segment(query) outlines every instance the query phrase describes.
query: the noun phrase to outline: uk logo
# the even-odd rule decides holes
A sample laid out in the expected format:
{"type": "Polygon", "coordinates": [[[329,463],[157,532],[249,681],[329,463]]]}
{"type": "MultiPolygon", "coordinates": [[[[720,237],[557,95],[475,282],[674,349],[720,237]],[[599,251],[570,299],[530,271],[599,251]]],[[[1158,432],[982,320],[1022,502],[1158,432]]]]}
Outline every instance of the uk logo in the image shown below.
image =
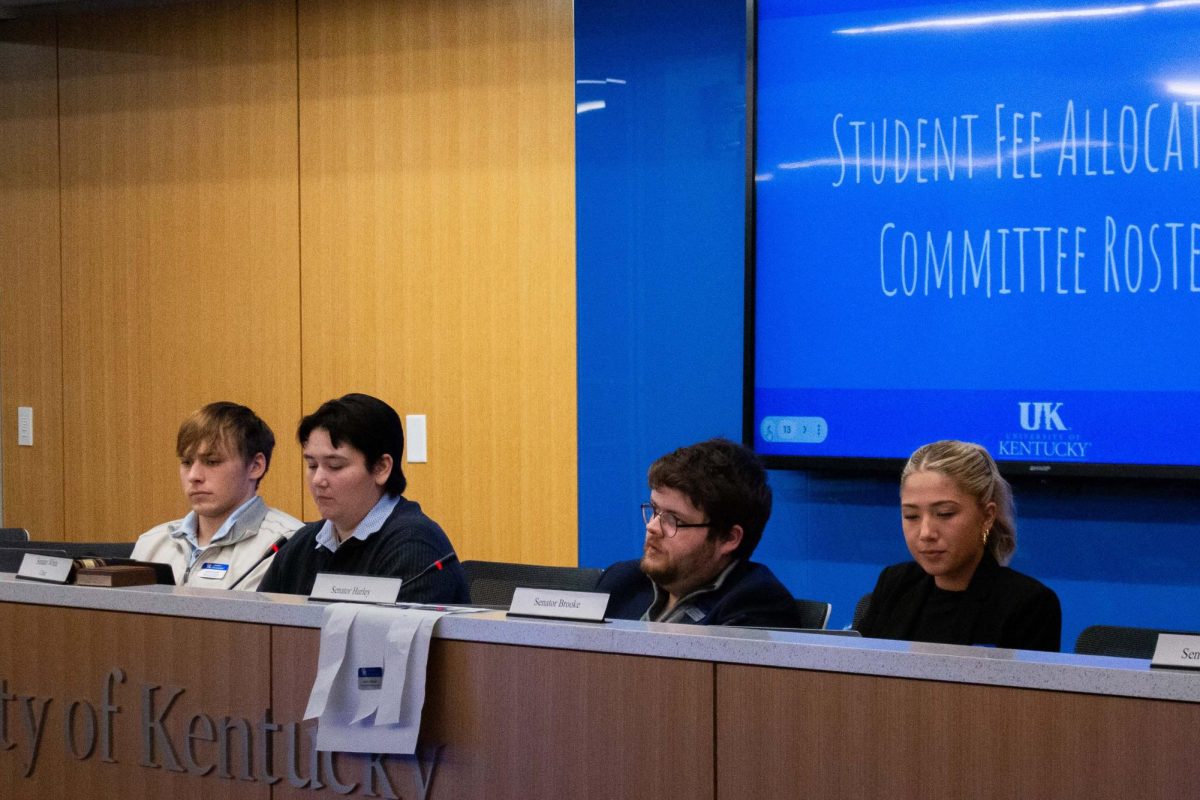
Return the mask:
{"type": "Polygon", "coordinates": [[[1020,426],[1027,431],[1064,431],[1068,430],[1060,415],[1060,410],[1064,404],[1049,402],[1019,402],[1020,416],[1020,426]]]}

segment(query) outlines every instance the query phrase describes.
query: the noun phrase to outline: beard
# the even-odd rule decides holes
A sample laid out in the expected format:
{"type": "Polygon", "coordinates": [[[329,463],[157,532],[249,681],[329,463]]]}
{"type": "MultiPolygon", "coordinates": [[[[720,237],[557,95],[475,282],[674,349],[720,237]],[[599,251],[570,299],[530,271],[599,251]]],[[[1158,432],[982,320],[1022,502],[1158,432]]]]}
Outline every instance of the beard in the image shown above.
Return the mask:
{"type": "Polygon", "coordinates": [[[719,571],[717,563],[717,543],[706,538],[691,550],[674,554],[664,549],[657,549],[647,545],[640,563],[641,571],[661,588],[673,594],[680,596],[712,580],[719,571]]]}
{"type": "Polygon", "coordinates": [[[639,565],[642,572],[653,581],[661,586],[673,584],[679,578],[679,571],[678,564],[661,551],[652,551],[648,549],[644,554],[639,565]]]}

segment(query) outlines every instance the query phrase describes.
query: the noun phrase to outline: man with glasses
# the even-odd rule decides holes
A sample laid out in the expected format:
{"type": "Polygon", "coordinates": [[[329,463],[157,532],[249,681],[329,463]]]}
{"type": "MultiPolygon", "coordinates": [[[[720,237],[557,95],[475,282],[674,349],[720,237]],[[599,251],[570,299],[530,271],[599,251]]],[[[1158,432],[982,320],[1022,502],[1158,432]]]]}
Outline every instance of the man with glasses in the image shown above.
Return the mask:
{"type": "Polygon", "coordinates": [[[642,559],[616,563],[605,572],[595,590],[610,593],[607,617],[690,624],[774,627],[802,627],[794,598],[766,566],[749,561],[770,515],[772,497],[765,470],[755,453],[727,439],[714,439],[679,449],[655,461],[649,471],[650,501],[641,505],[646,532],[642,559]]]}

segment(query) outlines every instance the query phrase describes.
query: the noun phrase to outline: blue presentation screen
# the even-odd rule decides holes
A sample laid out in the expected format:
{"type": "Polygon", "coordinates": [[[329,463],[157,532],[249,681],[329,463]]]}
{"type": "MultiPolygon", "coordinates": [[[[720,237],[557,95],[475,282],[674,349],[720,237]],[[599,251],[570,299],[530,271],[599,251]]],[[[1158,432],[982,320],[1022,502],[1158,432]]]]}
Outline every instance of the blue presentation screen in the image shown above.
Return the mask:
{"type": "Polygon", "coordinates": [[[905,459],[918,445],[945,437],[977,441],[1002,460],[1040,471],[1085,472],[1097,465],[1145,465],[1188,470],[1200,464],[1200,1],[1118,4],[761,2],[758,6],[756,95],[754,348],[751,426],[755,449],[768,456],[905,459]]]}

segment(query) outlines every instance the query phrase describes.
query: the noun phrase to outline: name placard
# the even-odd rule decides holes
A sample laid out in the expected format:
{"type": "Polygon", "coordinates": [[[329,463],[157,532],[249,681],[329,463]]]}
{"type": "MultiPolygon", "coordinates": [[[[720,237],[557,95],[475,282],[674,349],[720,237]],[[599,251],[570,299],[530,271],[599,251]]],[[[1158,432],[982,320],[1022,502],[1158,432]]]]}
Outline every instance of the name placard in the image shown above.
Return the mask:
{"type": "Polygon", "coordinates": [[[66,583],[70,578],[73,562],[72,558],[25,553],[16,577],[23,579],[55,583],[66,583]]]}
{"type": "Polygon", "coordinates": [[[308,600],[391,604],[396,602],[402,583],[402,579],[357,575],[347,575],[327,573],[318,573],[308,600]]]}
{"type": "Polygon", "coordinates": [[[1200,635],[1191,635],[1169,634],[1164,633],[1159,635],[1154,654],[1151,663],[1151,667],[1166,668],[1200,670],[1200,635]]]}
{"type": "Polygon", "coordinates": [[[536,617],[595,622],[603,622],[609,599],[609,593],[580,592],[575,591],[525,588],[516,588],[508,614],[512,616],[536,617]]]}

